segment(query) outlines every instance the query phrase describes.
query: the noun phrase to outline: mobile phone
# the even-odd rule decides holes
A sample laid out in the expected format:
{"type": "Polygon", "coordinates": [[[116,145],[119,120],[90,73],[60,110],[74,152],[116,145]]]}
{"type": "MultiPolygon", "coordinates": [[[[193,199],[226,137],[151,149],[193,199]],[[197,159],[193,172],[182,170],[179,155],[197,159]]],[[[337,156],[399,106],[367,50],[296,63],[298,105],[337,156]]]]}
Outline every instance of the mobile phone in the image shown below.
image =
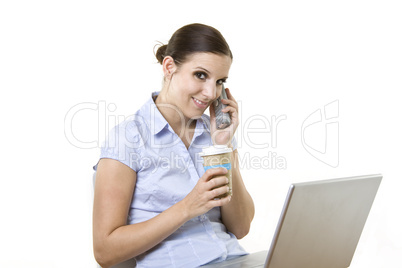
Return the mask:
{"type": "Polygon", "coordinates": [[[225,113],[221,110],[228,106],[224,104],[221,101],[221,99],[228,99],[226,93],[225,88],[223,83],[222,86],[222,92],[220,97],[216,100],[214,104],[215,104],[214,109],[215,107],[215,111],[216,125],[217,129],[223,129],[227,127],[231,124],[231,119],[229,113],[225,113]]]}

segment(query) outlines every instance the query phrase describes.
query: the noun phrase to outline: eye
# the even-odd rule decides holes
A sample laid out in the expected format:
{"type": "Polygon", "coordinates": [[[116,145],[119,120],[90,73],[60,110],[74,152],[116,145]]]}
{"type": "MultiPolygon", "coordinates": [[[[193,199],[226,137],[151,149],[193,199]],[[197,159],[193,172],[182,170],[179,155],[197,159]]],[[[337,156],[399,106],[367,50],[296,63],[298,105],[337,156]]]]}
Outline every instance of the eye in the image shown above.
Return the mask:
{"type": "Polygon", "coordinates": [[[203,72],[196,72],[195,75],[198,79],[205,80],[207,78],[207,74],[203,72]]]}
{"type": "Polygon", "coordinates": [[[221,84],[226,83],[226,79],[221,79],[217,81],[218,86],[219,85],[223,85],[221,84]]]}

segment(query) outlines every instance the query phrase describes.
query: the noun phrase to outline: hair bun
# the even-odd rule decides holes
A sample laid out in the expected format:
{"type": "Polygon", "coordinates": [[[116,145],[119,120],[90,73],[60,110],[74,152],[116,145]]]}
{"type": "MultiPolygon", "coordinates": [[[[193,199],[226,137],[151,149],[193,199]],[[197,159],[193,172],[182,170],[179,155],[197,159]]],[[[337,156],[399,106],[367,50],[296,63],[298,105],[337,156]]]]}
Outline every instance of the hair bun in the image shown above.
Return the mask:
{"type": "Polygon", "coordinates": [[[169,40],[167,46],[159,42],[154,48],[154,54],[159,63],[163,64],[164,57],[171,56],[178,67],[188,60],[188,56],[194,53],[201,52],[214,53],[220,55],[224,55],[229,56],[232,61],[234,59],[228,44],[220,32],[216,29],[207,25],[195,23],[183,26],[174,33],[169,40]]]}
{"type": "Polygon", "coordinates": [[[156,58],[161,65],[163,61],[163,60],[166,55],[166,53],[167,45],[165,45],[161,44],[158,48],[155,54],[156,58]]]}

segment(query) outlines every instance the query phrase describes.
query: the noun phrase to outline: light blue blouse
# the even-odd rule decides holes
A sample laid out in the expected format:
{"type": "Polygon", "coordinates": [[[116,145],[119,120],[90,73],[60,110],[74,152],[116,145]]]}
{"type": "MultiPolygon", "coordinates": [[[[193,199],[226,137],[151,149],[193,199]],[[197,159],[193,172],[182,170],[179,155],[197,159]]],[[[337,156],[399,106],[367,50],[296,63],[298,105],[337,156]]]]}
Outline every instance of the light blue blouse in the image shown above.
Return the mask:
{"type": "MultiPolygon", "coordinates": [[[[187,148],[156,107],[153,98],[151,98],[131,117],[112,129],[101,150],[101,158],[109,158],[117,160],[132,168],[137,174],[137,180],[127,222],[131,224],[142,222],[152,218],[184,198],[193,188],[204,172],[201,158],[198,154],[203,147],[212,145],[209,129],[210,118],[205,115],[198,119],[191,145],[187,148]]],[[[194,218],[185,223],[175,232],[158,245],[136,258],[138,268],[145,267],[197,267],[206,263],[222,261],[232,257],[247,254],[239,244],[235,236],[229,232],[221,221],[220,208],[216,207],[204,214],[194,218]]],[[[236,139],[232,139],[233,150],[237,147],[236,139]]],[[[157,96],[159,92],[154,92],[151,97],[157,96]]]]}

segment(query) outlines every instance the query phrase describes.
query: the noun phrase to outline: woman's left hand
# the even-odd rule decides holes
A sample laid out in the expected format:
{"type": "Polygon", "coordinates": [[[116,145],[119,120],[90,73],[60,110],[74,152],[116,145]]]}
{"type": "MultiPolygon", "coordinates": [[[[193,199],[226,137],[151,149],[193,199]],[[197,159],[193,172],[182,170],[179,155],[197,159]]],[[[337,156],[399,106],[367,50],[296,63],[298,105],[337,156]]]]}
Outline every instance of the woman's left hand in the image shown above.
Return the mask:
{"type": "Polygon", "coordinates": [[[212,141],[214,145],[230,145],[232,139],[237,128],[239,124],[238,104],[231,93],[228,88],[225,88],[228,99],[222,99],[222,103],[228,106],[221,112],[229,112],[231,119],[231,124],[224,129],[216,129],[215,107],[212,103],[209,108],[210,114],[210,124],[211,124],[210,128],[212,141]]]}

